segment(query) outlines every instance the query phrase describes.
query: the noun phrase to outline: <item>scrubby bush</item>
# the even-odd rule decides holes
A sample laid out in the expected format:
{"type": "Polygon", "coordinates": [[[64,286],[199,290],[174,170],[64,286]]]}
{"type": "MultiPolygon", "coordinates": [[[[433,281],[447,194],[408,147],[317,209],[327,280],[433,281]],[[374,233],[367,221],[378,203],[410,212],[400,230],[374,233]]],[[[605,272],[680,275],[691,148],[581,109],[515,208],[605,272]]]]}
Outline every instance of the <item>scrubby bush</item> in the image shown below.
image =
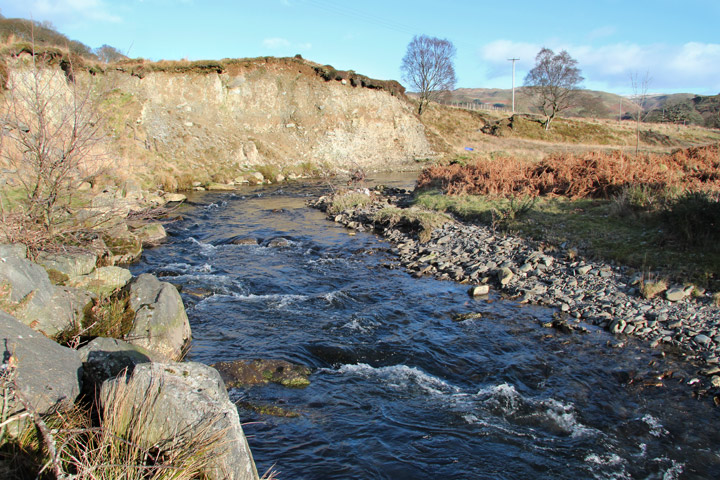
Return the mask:
{"type": "Polygon", "coordinates": [[[704,192],[688,192],[670,203],[663,215],[669,235],[691,246],[700,246],[714,250],[720,249],[720,195],[704,192]]]}

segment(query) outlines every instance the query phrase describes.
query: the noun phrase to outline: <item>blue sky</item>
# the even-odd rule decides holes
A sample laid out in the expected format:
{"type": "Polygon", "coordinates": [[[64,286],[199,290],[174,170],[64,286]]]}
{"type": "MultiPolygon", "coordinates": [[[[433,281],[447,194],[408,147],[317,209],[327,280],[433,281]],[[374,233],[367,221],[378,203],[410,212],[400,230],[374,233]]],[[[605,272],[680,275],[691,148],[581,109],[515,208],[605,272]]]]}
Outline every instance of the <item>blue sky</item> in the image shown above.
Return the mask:
{"type": "Polygon", "coordinates": [[[235,0],[0,0],[0,13],[5,16],[47,20],[68,37],[96,48],[107,43],[132,56],[153,59],[218,59],[231,57],[286,56],[302,54],[304,58],[382,79],[400,79],[399,64],[414,34],[432,35],[452,41],[457,48],[456,67],[459,87],[511,88],[511,57],[521,58],[516,65],[516,85],[520,85],[543,45],[558,51],[565,48],[579,63],[587,88],[625,94],[631,91],[630,74],[650,75],[650,91],[660,93],[687,92],[701,94],[720,94],[720,0],[604,0],[542,1],[380,0],[235,0]]]}

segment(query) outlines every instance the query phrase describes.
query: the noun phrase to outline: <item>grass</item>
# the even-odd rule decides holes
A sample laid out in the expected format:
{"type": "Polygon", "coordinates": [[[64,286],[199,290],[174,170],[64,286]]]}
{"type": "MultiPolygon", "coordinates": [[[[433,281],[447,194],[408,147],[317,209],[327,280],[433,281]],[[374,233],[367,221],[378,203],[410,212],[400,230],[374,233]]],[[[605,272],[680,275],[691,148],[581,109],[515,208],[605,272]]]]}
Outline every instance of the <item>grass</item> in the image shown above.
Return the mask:
{"type": "MultiPolygon", "coordinates": [[[[535,203],[512,217],[500,213],[513,208],[512,198],[468,195],[451,196],[445,195],[436,190],[426,190],[416,193],[415,204],[422,207],[455,214],[464,220],[477,221],[491,224],[499,229],[556,245],[566,244],[569,248],[575,248],[586,256],[627,265],[641,271],[653,270],[662,272],[672,278],[679,279],[708,287],[719,287],[720,255],[719,248],[695,247],[671,234],[661,212],[648,212],[631,217],[614,214],[614,204],[613,200],[597,199],[538,198],[535,203]]],[[[523,201],[515,200],[515,205],[521,205],[523,201]]]]}
{"type": "MultiPolygon", "coordinates": [[[[218,450],[222,448],[225,430],[214,428],[214,418],[194,426],[193,435],[178,435],[170,439],[148,442],[149,425],[154,421],[153,407],[159,393],[156,384],[139,403],[129,393],[130,386],[119,381],[109,392],[98,417],[88,409],[78,407],[66,412],[56,412],[41,416],[33,412],[21,434],[13,438],[0,436],[0,473],[5,478],[37,478],[41,479],[70,478],[78,480],[112,480],[121,478],[129,480],[177,480],[205,478],[218,450]]],[[[6,368],[0,381],[0,403],[4,404],[15,396],[12,369],[6,368]]]]}
{"type": "Polygon", "coordinates": [[[436,211],[418,208],[403,209],[395,207],[386,207],[376,213],[373,219],[374,222],[392,227],[399,227],[417,231],[420,242],[427,242],[431,237],[433,230],[453,221],[448,215],[436,211]]]}
{"type": "Polygon", "coordinates": [[[335,215],[347,210],[366,205],[372,202],[372,197],[363,193],[352,191],[347,191],[343,192],[338,192],[333,195],[332,202],[328,207],[327,212],[329,214],[335,215]]]}

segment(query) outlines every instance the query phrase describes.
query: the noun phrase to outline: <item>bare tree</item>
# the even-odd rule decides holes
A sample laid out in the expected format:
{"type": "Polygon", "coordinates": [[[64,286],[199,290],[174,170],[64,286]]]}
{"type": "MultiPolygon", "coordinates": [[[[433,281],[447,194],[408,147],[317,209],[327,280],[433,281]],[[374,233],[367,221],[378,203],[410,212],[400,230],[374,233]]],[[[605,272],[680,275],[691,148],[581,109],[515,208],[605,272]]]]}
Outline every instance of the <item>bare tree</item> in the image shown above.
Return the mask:
{"type": "Polygon", "coordinates": [[[109,63],[115,62],[129,58],[113,46],[105,44],[93,51],[99,57],[102,62],[109,63]]]}
{"type": "Polygon", "coordinates": [[[410,87],[419,93],[419,101],[418,114],[421,115],[428,102],[437,98],[445,92],[455,89],[456,79],[453,58],[457,52],[454,46],[449,40],[423,35],[413,37],[402,60],[401,69],[403,73],[403,79],[408,83],[410,87]]]}
{"type": "Polygon", "coordinates": [[[546,130],[550,128],[551,123],[558,113],[573,106],[575,99],[575,95],[584,79],[581,75],[581,71],[577,66],[577,61],[570,56],[567,51],[563,50],[558,54],[547,48],[542,48],[536,57],[536,64],[528,73],[525,78],[524,83],[529,89],[534,98],[534,104],[545,116],[544,126],[546,130]]]}
{"type": "Polygon", "coordinates": [[[639,132],[641,120],[642,122],[647,115],[646,109],[646,105],[648,97],[648,91],[651,80],[647,71],[642,77],[636,72],[630,75],[631,84],[633,93],[630,99],[634,107],[633,117],[636,121],[636,149],[635,154],[638,155],[640,138],[639,132]]]}
{"type": "MultiPolygon", "coordinates": [[[[102,117],[99,106],[102,99],[91,78],[81,79],[51,65],[49,59],[34,53],[27,60],[18,59],[7,81],[7,91],[3,97],[0,142],[0,160],[12,171],[12,180],[19,188],[21,195],[15,206],[14,217],[19,223],[13,233],[23,235],[35,235],[48,241],[67,232],[72,224],[73,200],[81,183],[99,173],[103,158],[102,150],[99,145],[103,138],[102,117]]],[[[4,222],[5,235],[9,236],[10,222],[4,222]]],[[[2,204],[4,219],[8,204],[2,204]]]]}

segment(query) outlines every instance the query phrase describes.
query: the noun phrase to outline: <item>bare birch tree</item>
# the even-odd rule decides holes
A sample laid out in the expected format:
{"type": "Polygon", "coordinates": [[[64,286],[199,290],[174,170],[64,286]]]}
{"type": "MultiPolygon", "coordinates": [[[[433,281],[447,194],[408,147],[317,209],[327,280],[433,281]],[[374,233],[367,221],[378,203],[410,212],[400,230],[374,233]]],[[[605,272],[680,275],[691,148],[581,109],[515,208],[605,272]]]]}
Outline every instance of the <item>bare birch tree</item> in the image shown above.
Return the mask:
{"type": "Polygon", "coordinates": [[[573,106],[575,101],[575,95],[584,79],[581,75],[581,71],[577,66],[577,61],[570,56],[567,51],[563,50],[557,55],[549,48],[544,48],[536,55],[536,64],[527,74],[524,81],[525,86],[530,87],[529,91],[534,98],[534,104],[542,113],[545,117],[544,126],[547,131],[557,114],[573,106]]]}
{"type": "Polygon", "coordinates": [[[418,114],[421,115],[429,101],[437,99],[444,93],[455,89],[456,79],[453,58],[457,52],[454,46],[449,40],[423,35],[413,37],[402,60],[401,69],[404,79],[412,89],[419,93],[419,99],[418,114]]]}
{"type": "Polygon", "coordinates": [[[633,93],[630,99],[634,108],[633,116],[636,121],[636,149],[635,151],[636,157],[639,153],[639,147],[640,137],[639,133],[641,120],[642,122],[647,115],[646,107],[648,96],[648,91],[651,80],[647,71],[641,78],[637,72],[630,74],[631,85],[633,93]]]}
{"type": "MultiPolygon", "coordinates": [[[[71,221],[73,201],[81,183],[99,172],[102,156],[98,147],[104,136],[99,106],[100,98],[91,80],[84,79],[84,86],[75,75],[52,65],[48,58],[34,52],[28,59],[18,59],[7,81],[7,91],[3,94],[0,142],[0,158],[12,174],[11,179],[21,189],[21,196],[14,212],[23,223],[22,229],[33,231],[47,239],[61,235],[71,221]]],[[[71,69],[73,63],[68,60],[71,69]]]]}

